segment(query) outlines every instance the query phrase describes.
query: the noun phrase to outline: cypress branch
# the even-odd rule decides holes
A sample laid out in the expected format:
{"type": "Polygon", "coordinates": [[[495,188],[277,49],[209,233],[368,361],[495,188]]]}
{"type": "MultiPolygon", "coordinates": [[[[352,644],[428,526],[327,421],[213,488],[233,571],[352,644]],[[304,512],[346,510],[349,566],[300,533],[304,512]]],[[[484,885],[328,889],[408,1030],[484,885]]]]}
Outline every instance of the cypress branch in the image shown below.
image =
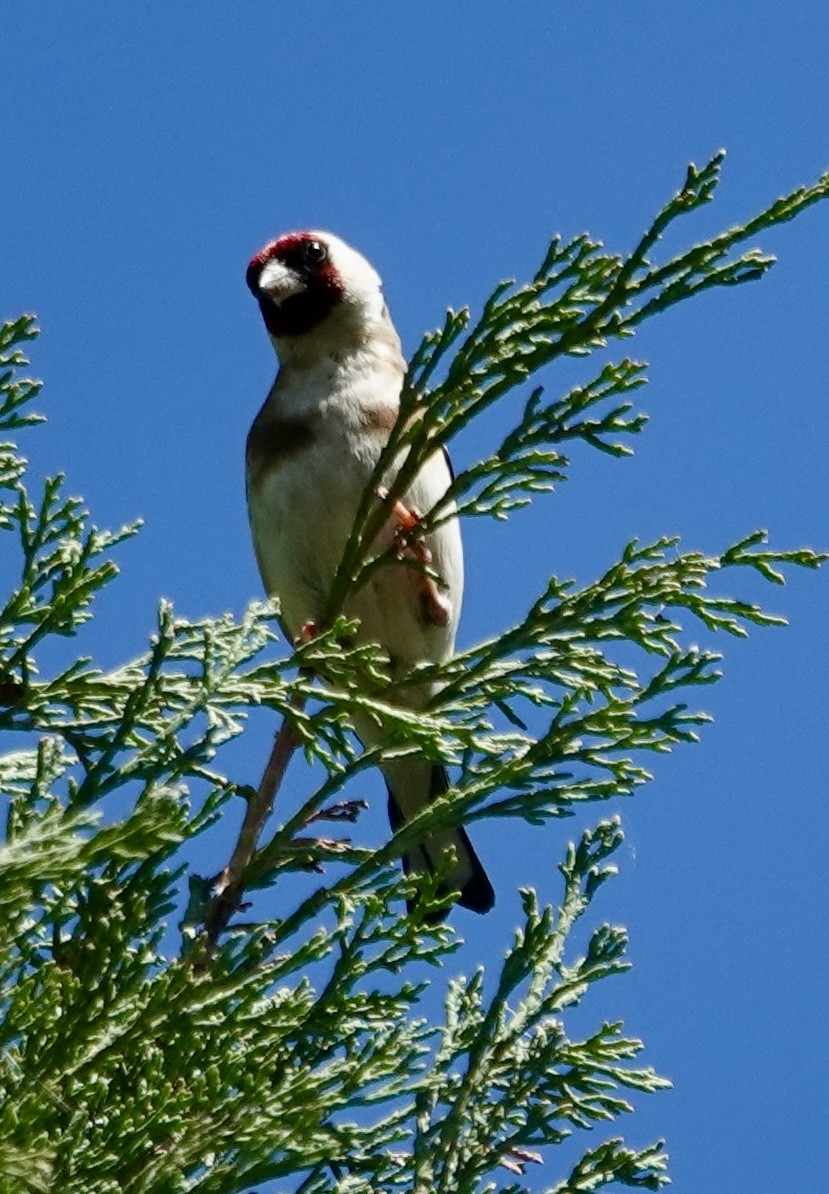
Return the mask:
{"type": "MultiPolygon", "coordinates": [[[[676,539],[629,543],[597,579],[580,587],[554,576],[515,624],[440,666],[418,668],[404,683],[440,682],[440,691],[417,717],[398,707],[378,650],[357,645],[342,612],[349,593],[398,557],[369,550],[386,510],[377,489],[399,497],[424,460],[506,395],[521,388],[520,415],[491,451],[458,475],[447,498],[423,516],[427,527],[454,515],[502,518],[569,475],[565,445],[581,443],[618,457],[647,423],[632,401],[647,367],[629,357],[592,363],[582,383],[549,399],[557,359],[593,355],[670,306],[714,286],[731,286],[763,276],[774,259],[745,243],[826,196],[829,175],[773,203],[758,216],[662,261],[657,256],[664,231],[714,198],[723,161],[719,154],[687,176],[627,256],[608,253],[591,237],[554,238],[529,282],[498,284],[478,316],[452,310],[412,357],[400,420],[365,495],[317,637],[280,656],[272,606],[254,604],[239,618],[187,620],[161,601],[155,633],[140,656],[106,671],[83,653],[54,669],[43,664],[50,640],[80,638],[136,524],[101,532],[58,476],[30,489],[26,461],[8,437],[42,420],[31,408],[40,386],[22,373],[35,322],[27,315],[0,327],[0,528],[20,567],[0,612],[0,728],[13,735],[0,763],[7,832],[0,853],[0,1191],[241,1193],[269,1180],[298,1191],[524,1191],[529,1168],[555,1169],[555,1146],[573,1132],[609,1125],[666,1082],[637,1060],[643,1046],[612,1021],[574,1038],[568,1009],[590,998],[592,986],[627,970],[625,930],[596,920],[592,900],[612,876],[622,833],[617,816],[575,834],[560,866],[564,889],[556,908],[522,891],[520,922],[498,973],[449,977],[442,1018],[425,1014],[426,976],[450,969],[458,938],[437,916],[445,907],[438,874],[424,884],[414,914],[403,913],[416,883],[399,873],[397,859],[425,833],[475,820],[520,818],[534,825],[634,791],[650,778],[642,760],[694,739],[707,718],[691,698],[718,678],[720,655],[689,637],[781,623],[752,600],[722,592],[723,580],[754,574],[779,585],[789,567],[817,567],[826,557],[813,551],[772,549],[759,531],[712,555],[681,547],[676,539]],[[376,850],[364,841],[360,777],[381,760],[414,752],[453,767],[452,789],[376,850]],[[325,768],[322,783],[302,777],[267,819],[274,793],[255,790],[250,774],[229,773],[224,749],[259,706],[281,717],[304,756],[325,768]],[[247,836],[220,879],[189,872],[189,848],[238,799],[248,808],[247,836]],[[361,755],[351,733],[356,716],[381,718],[390,731],[383,745],[361,755]],[[302,899],[291,883],[298,869],[318,876],[302,899]],[[589,921],[583,949],[574,949],[574,926],[589,921]]],[[[634,1150],[613,1134],[587,1150],[551,1191],[568,1194],[614,1184],[658,1190],[668,1179],[662,1142],[634,1150]]]]}

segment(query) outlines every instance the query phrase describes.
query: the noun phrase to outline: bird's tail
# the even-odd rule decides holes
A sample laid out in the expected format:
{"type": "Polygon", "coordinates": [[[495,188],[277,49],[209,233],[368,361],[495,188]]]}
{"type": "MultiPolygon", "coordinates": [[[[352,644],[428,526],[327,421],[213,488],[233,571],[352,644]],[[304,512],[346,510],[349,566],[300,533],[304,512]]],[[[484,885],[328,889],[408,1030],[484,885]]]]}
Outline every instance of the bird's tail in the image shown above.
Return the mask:
{"type": "MultiPolygon", "coordinates": [[[[440,866],[446,850],[453,847],[457,861],[445,880],[445,888],[457,893],[457,904],[478,913],[486,913],[493,907],[495,895],[492,885],[463,827],[440,831],[409,850],[402,859],[404,869],[407,874],[433,872],[440,866]]],[[[408,820],[403,809],[411,816],[425,805],[423,799],[412,801],[410,792],[401,791],[403,779],[399,772],[394,777],[394,788],[387,775],[389,821],[394,832],[408,820]]],[[[432,801],[449,789],[447,770],[440,764],[427,765],[418,760],[416,767],[418,772],[429,771],[421,777],[429,783],[427,800],[432,801]]],[[[410,782],[415,777],[411,762],[405,779],[410,782]]]]}

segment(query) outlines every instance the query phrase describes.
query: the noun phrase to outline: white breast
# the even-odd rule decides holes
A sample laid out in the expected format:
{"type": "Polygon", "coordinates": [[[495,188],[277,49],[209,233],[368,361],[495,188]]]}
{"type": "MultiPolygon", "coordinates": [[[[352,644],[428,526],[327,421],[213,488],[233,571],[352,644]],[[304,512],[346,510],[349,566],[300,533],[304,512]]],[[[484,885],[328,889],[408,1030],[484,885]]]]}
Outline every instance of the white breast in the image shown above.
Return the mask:
{"type": "MultiPolygon", "coordinates": [[[[382,444],[361,434],[356,444],[352,432],[338,420],[328,419],[312,444],[276,464],[249,493],[250,518],[256,552],[267,593],[280,599],[283,621],[289,633],[296,636],[308,621],[320,619],[332,580],[343,553],[359,503],[382,444]]],[[[380,643],[391,655],[395,672],[407,670],[416,662],[442,659],[451,653],[460,612],[463,583],[462,546],[456,521],[443,525],[428,541],[435,569],[447,581],[450,616],[446,627],[424,619],[417,588],[422,582],[417,572],[399,563],[375,572],[368,584],[351,598],[345,612],[361,620],[361,639],[380,643]]],[[[450,483],[449,469],[441,453],[429,459],[403,500],[423,512],[431,508],[450,483]]],[[[396,526],[391,517],[376,546],[379,551],[390,542],[396,526]]]]}

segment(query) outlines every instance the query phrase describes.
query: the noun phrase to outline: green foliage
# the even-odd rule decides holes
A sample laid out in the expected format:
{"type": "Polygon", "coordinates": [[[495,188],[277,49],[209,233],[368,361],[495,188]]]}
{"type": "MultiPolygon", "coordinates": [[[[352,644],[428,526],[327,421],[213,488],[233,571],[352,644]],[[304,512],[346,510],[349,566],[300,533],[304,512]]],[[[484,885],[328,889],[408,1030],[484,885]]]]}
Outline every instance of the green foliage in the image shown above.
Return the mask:
{"type": "MultiPolygon", "coordinates": [[[[282,1190],[508,1192],[528,1191],[527,1166],[556,1167],[554,1146],[575,1130],[603,1126],[631,1109],[628,1092],[655,1092],[667,1083],[634,1061],[642,1047],[616,1023],[599,1024],[584,1040],[569,1035],[566,1014],[598,982],[625,970],[625,932],[595,923],[579,953],[571,932],[609,876],[622,835],[617,817],[585,830],[565,852],[561,903],[552,909],[523,891],[521,922],[498,974],[450,978],[442,1023],[423,1017],[426,975],[449,965],[457,942],[450,927],[429,915],[440,906],[438,875],[416,914],[402,911],[411,888],[395,861],[425,829],[490,817],[518,817],[535,824],[573,812],[574,806],[629,794],[649,777],[642,756],[692,739],[706,715],[682,703],[678,694],[716,680],[718,654],[687,644],[687,624],[735,635],[778,621],[751,603],[718,594],[711,581],[747,568],[779,583],[783,565],[817,566],[811,551],[773,551],[757,533],[715,556],[681,549],[675,539],[630,544],[600,578],[580,588],[554,577],[517,624],[442,666],[417,669],[410,683],[439,675],[444,687],[416,717],[389,703],[379,651],[349,644],[344,598],[392,558],[367,552],[384,511],[374,492],[394,459],[404,459],[391,493],[401,492],[422,461],[492,404],[565,355],[590,355],[684,297],[762,276],[772,260],[753,249],[734,253],[749,236],[797,214],[829,191],[829,177],[778,202],[758,217],[659,265],[650,258],[667,225],[711,199],[722,159],[719,154],[702,171],[693,169],[628,258],[609,255],[586,236],[553,243],[531,282],[498,286],[477,321],[453,312],[415,354],[399,423],[366,497],[331,593],[324,631],[288,656],[278,655],[271,608],[255,604],[241,617],[187,622],[162,602],[156,632],[141,657],[106,672],[85,655],[55,669],[41,663],[49,640],[74,636],[92,615],[94,596],[118,573],[111,552],[137,528],[100,532],[57,476],[33,493],[15,444],[0,443],[0,533],[19,561],[0,620],[0,728],[8,733],[0,771],[7,830],[0,864],[0,1192],[61,1190],[62,1194],[232,1194],[271,1180],[282,1190]],[[259,705],[282,717],[328,778],[305,797],[279,797],[279,825],[254,828],[214,944],[203,931],[217,907],[217,879],[188,873],[189,846],[234,805],[256,806],[251,774],[229,776],[220,751],[259,705]],[[359,841],[360,801],[349,798],[348,783],[383,756],[420,751],[455,766],[455,787],[376,851],[359,841]],[[383,717],[395,730],[383,747],[360,755],[349,732],[357,714],[383,717]],[[310,896],[292,900],[291,873],[321,872],[310,896]],[[262,888],[253,922],[239,915],[241,898],[262,888]],[[289,911],[267,920],[274,886],[289,911]],[[172,935],[190,885],[180,944],[172,935]],[[343,821],[354,838],[327,836],[343,821]]],[[[497,450],[459,475],[451,492],[465,514],[502,518],[567,475],[563,444],[576,440],[618,456],[646,421],[628,397],[644,380],[644,365],[626,359],[600,365],[592,378],[551,402],[537,385],[497,450]]],[[[572,1194],[613,1184],[657,1189],[667,1180],[661,1144],[633,1150],[614,1136],[589,1149],[549,1194],[572,1194]]],[[[0,435],[29,428],[38,384],[23,377],[22,345],[36,333],[26,316],[0,328],[0,435]]],[[[443,501],[424,518],[432,526],[451,514],[443,501]]]]}

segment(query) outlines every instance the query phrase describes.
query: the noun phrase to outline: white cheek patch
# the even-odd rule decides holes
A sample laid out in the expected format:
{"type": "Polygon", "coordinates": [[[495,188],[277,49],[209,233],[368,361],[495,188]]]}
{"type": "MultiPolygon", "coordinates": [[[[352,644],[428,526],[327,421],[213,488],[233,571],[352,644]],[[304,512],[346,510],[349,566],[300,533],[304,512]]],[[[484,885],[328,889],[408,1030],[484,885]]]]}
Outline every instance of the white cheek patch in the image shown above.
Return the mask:
{"type": "Polygon", "coordinates": [[[269,294],[274,301],[278,303],[301,292],[304,288],[303,283],[295,272],[287,267],[280,261],[273,259],[265,264],[260,275],[259,282],[259,288],[269,294]]]}

